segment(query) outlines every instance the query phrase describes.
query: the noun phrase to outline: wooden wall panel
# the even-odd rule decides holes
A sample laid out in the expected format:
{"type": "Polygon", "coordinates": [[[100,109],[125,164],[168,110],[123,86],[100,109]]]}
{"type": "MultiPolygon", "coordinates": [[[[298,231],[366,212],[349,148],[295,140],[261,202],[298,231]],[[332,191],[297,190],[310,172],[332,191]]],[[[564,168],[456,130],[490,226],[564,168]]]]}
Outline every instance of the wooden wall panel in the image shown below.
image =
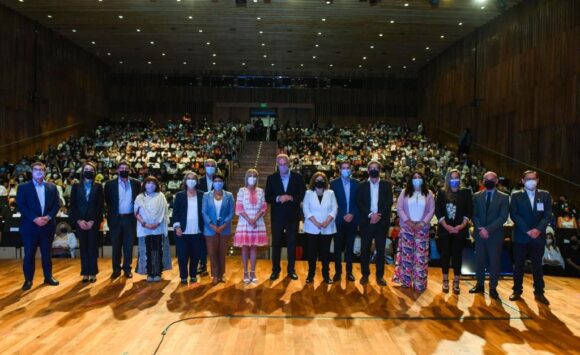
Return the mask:
{"type": "Polygon", "coordinates": [[[108,115],[108,101],[107,96],[109,73],[108,68],[95,57],[87,53],[66,39],[5,7],[0,4],[0,158],[5,159],[16,159],[23,155],[34,153],[37,149],[45,149],[49,144],[57,142],[70,135],[79,133],[91,128],[108,115]]]}
{"type": "Polygon", "coordinates": [[[419,73],[419,119],[424,121],[428,134],[449,144],[456,144],[459,135],[465,127],[471,127],[474,138],[473,155],[483,159],[487,165],[512,178],[519,178],[521,172],[529,168],[540,170],[542,186],[557,194],[568,194],[580,202],[580,110],[580,76],[580,2],[575,0],[541,0],[524,2],[456,43],[424,67],[419,73]],[[474,98],[481,99],[479,107],[473,106],[474,98]]]}

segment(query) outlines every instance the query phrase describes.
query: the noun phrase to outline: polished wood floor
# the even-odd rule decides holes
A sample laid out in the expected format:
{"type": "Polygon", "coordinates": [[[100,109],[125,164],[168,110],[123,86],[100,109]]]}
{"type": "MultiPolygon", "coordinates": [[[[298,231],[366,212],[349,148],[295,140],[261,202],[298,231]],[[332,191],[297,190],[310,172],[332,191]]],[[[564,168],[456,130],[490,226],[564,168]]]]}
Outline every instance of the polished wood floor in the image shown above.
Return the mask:
{"type": "MultiPolygon", "coordinates": [[[[304,285],[306,263],[298,263],[299,282],[282,279],[273,282],[268,280],[270,264],[266,259],[258,262],[259,284],[246,286],[241,281],[241,264],[236,257],[227,261],[228,283],[212,286],[207,277],[194,287],[180,285],[176,268],[164,274],[165,281],[150,285],[138,274],[133,280],[120,279],[110,282],[110,259],[100,259],[101,272],[96,284],[80,284],[79,260],[54,260],[55,275],[62,283],[57,287],[42,286],[40,264],[33,289],[27,292],[20,291],[22,280],[20,261],[0,261],[0,354],[153,354],[158,347],[158,354],[437,354],[580,354],[580,279],[546,277],[546,294],[553,304],[548,307],[537,304],[533,299],[530,277],[526,275],[524,301],[513,303],[506,299],[510,295],[511,280],[501,280],[499,290],[503,302],[493,301],[486,295],[471,295],[467,292],[474,282],[465,280],[461,284],[462,292],[459,296],[441,294],[440,270],[431,269],[428,290],[421,294],[392,285],[381,288],[372,283],[364,287],[357,283],[344,282],[329,286],[320,284],[320,275],[313,285],[304,285]],[[188,319],[171,325],[163,338],[162,333],[171,323],[183,319],[188,319]]],[[[388,276],[392,275],[392,267],[388,267],[388,276]]],[[[358,265],[354,274],[360,275],[358,265]]]]}

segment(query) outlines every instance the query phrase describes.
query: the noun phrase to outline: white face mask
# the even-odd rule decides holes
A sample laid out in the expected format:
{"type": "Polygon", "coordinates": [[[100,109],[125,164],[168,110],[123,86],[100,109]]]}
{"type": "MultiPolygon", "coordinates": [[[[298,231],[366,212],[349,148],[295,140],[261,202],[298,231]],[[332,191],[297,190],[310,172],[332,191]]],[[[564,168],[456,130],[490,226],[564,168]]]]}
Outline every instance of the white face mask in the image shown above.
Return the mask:
{"type": "Polygon", "coordinates": [[[192,189],[196,187],[197,181],[198,180],[192,179],[187,179],[186,182],[186,186],[190,189],[192,189]]]}
{"type": "Polygon", "coordinates": [[[251,176],[249,177],[248,178],[248,185],[253,186],[255,186],[257,182],[257,177],[251,176]]]}
{"type": "Polygon", "coordinates": [[[524,184],[526,189],[530,190],[534,190],[536,188],[537,184],[537,180],[526,180],[524,184]]]}

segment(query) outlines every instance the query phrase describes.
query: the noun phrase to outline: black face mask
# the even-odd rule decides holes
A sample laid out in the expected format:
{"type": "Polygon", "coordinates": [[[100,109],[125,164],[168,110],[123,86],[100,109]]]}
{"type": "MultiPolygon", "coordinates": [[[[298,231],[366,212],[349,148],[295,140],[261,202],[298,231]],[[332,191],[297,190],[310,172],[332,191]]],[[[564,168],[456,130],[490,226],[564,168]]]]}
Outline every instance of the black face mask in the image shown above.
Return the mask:
{"type": "Polygon", "coordinates": [[[129,177],[129,171],[120,171],[119,174],[119,175],[122,179],[123,177],[124,179],[129,177]]]}
{"type": "Polygon", "coordinates": [[[317,180],[316,182],[315,180],[315,187],[318,188],[323,188],[325,187],[325,183],[326,182],[317,180]]]}
{"type": "Polygon", "coordinates": [[[495,189],[496,185],[495,181],[491,180],[485,180],[484,183],[485,188],[489,190],[495,189]]]}
{"type": "Polygon", "coordinates": [[[93,171],[84,171],[83,173],[83,177],[86,179],[90,180],[94,180],[95,176],[95,172],[93,171]]]}
{"type": "Polygon", "coordinates": [[[372,178],[378,178],[380,174],[379,170],[369,170],[369,176],[372,178]]]}
{"type": "Polygon", "coordinates": [[[68,230],[66,229],[68,228],[61,228],[60,231],[62,234],[66,234],[68,230]]]}

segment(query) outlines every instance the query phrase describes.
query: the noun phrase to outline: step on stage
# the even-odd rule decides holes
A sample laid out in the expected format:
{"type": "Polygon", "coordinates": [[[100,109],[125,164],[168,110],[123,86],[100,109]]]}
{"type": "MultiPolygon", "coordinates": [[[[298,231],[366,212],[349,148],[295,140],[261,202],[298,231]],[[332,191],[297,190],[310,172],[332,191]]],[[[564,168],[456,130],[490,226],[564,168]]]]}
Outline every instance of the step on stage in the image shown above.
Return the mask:
{"type": "Polygon", "coordinates": [[[533,298],[530,276],[525,277],[523,301],[509,302],[512,280],[500,281],[499,292],[503,302],[491,300],[488,295],[472,295],[468,293],[474,281],[461,281],[461,295],[441,294],[440,269],[430,269],[428,289],[422,294],[395,286],[389,281],[394,268],[387,267],[388,287],[379,288],[371,276],[371,284],[364,287],[359,284],[360,270],[355,266],[356,283],[346,282],[329,286],[322,284],[319,273],[313,285],[305,285],[306,262],[297,263],[298,282],[283,277],[273,282],[269,281],[270,265],[269,260],[259,260],[257,272],[260,282],[246,287],[242,282],[241,263],[236,259],[227,260],[227,283],[212,286],[207,276],[195,287],[180,285],[177,268],[164,273],[164,281],[148,284],[140,274],[131,279],[110,280],[110,259],[99,259],[100,272],[96,284],[80,284],[80,260],[54,260],[54,275],[61,283],[59,287],[42,286],[42,272],[38,262],[33,290],[23,293],[20,289],[23,281],[20,261],[0,261],[0,354],[153,354],[243,354],[436,354],[531,354],[535,353],[578,354],[580,350],[580,279],[546,277],[546,296],[553,303],[549,307],[537,304],[533,298]]]}

